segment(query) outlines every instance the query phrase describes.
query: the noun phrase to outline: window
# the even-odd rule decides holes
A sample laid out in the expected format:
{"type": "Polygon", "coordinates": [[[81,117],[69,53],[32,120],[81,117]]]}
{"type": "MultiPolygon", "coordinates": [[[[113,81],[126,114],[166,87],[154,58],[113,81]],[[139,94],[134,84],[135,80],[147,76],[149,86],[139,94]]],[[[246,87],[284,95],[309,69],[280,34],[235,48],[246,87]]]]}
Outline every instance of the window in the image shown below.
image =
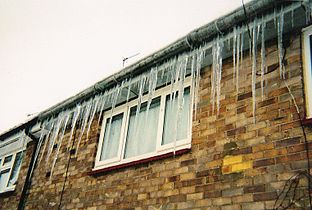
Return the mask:
{"type": "Polygon", "coordinates": [[[6,192],[9,191],[13,191],[15,188],[16,183],[21,166],[23,158],[25,146],[26,138],[24,134],[17,134],[8,138],[1,142],[0,143],[0,193],[6,192]]]}
{"type": "Polygon", "coordinates": [[[191,83],[190,79],[186,79],[183,89],[179,94],[178,88],[168,86],[158,89],[150,100],[147,95],[142,97],[142,102],[138,105],[138,99],[133,100],[125,104],[118,106],[114,110],[109,110],[104,113],[102,127],[94,170],[120,165],[161,155],[183,149],[189,149],[191,145],[191,141],[192,97],[191,83]]]}
{"type": "Polygon", "coordinates": [[[304,29],[303,30],[303,46],[304,52],[303,50],[304,76],[304,85],[305,93],[306,111],[306,118],[308,119],[312,119],[312,64],[311,66],[312,60],[312,26],[310,26],[304,29]]]}
{"type": "Polygon", "coordinates": [[[7,191],[14,190],[16,181],[17,181],[18,176],[22,161],[23,157],[23,153],[22,151],[18,151],[18,152],[12,154],[8,154],[4,156],[0,157],[0,193],[7,191]]]}

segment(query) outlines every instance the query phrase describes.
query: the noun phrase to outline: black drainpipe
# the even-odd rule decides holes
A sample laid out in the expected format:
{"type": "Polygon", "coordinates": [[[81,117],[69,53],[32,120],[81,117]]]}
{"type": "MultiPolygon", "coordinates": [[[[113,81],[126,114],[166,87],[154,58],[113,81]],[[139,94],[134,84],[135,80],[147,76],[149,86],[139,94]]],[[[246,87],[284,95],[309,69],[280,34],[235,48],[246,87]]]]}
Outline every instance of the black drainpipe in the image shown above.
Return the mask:
{"type": "Polygon", "coordinates": [[[23,210],[26,201],[28,188],[29,188],[31,184],[31,180],[32,176],[31,171],[33,167],[36,163],[35,159],[38,143],[38,138],[37,138],[29,132],[29,128],[25,130],[26,134],[26,135],[34,141],[34,150],[32,154],[31,160],[29,165],[27,175],[24,184],[21,196],[19,202],[18,206],[18,210],[23,210]]]}

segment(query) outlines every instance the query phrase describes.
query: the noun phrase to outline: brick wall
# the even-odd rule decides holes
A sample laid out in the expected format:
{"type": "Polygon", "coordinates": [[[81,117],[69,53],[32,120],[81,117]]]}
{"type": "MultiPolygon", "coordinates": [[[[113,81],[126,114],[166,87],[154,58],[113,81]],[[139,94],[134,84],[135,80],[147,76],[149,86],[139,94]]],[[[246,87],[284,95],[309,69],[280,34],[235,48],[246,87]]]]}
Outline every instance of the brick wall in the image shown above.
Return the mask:
{"type": "MultiPolygon", "coordinates": [[[[240,71],[240,85],[238,93],[233,85],[233,71],[232,57],[224,61],[221,88],[221,108],[218,116],[210,104],[210,85],[211,70],[209,66],[202,71],[197,114],[193,120],[192,143],[192,150],[186,154],[96,175],[89,174],[94,164],[99,132],[95,119],[88,141],[84,135],[81,143],[78,156],[71,155],[70,159],[65,145],[70,133],[66,134],[52,177],[47,177],[51,162],[43,160],[35,170],[30,191],[26,205],[26,209],[58,209],[62,190],[63,194],[61,209],[133,209],[137,210],[176,209],[213,209],[217,210],[238,209],[246,210],[253,209],[272,209],[279,194],[283,189],[285,182],[299,171],[307,168],[307,162],[303,135],[294,104],[283,81],[279,80],[279,73],[277,69],[266,75],[265,95],[262,101],[259,77],[257,85],[257,98],[256,123],[253,122],[252,107],[251,78],[251,64],[250,57],[246,56],[243,63],[243,67],[240,71]],[[64,175],[69,161],[68,178],[64,175]],[[64,192],[63,185],[66,178],[64,192]]],[[[286,57],[287,82],[302,112],[303,112],[303,92],[300,47],[300,37],[290,37],[291,45],[287,50],[286,57]]],[[[278,62],[276,44],[272,42],[267,44],[267,62],[271,70],[278,62]]],[[[305,193],[307,182],[303,177],[298,185],[301,193],[305,193]]],[[[10,205],[8,200],[2,198],[0,206],[4,209],[10,205]]],[[[308,141],[312,140],[312,127],[306,127],[308,141]]],[[[76,130],[76,139],[80,131],[76,130]]],[[[301,202],[297,205],[305,205],[301,202]]]]}

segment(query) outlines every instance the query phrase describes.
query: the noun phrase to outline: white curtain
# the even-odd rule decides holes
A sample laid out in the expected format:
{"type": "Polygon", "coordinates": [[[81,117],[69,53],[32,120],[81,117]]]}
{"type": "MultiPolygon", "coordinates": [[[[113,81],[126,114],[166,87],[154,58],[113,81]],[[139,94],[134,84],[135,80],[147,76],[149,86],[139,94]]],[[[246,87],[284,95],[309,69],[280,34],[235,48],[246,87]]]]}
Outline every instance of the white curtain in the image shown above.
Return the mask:
{"type": "Polygon", "coordinates": [[[159,98],[153,99],[150,106],[147,111],[147,103],[143,103],[141,106],[140,112],[136,113],[137,106],[130,109],[130,116],[127,135],[125,153],[124,157],[127,158],[133,157],[155,151],[157,138],[157,129],[159,117],[160,103],[160,96],[159,98]]]}
{"type": "Polygon", "coordinates": [[[171,99],[169,94],[166,98],[166,100],[164,126],[162,144],[163,145],[173,142],[175,137],[177,141],[187,138],[187,134],[189,133],[190,125],[190,88],[186,88],[184,91],[182,110],[179,110],[178,97],[178,93],[176,93],[175,97],[171,99]],[[179,119],[180,117],[180,121],[178,121],[179,119]]]}
{"type": "Polygon", "coordinates": [[[100,160],[105,160],[117,157],[118,150],[120,139],[121,130],[123,117],[123,113],[113,117],[112,120],[110,118],[106,120],[104,139],[100,160]]]}
{"type": "Polygon", "coordinates": [[[21,165],[23,157],[23,152],[20,152],[16,154],[16,156],[12,170],[8,184],[8,187],[12,186],[16,183],[18,176],[18,175],[21,165]]]}

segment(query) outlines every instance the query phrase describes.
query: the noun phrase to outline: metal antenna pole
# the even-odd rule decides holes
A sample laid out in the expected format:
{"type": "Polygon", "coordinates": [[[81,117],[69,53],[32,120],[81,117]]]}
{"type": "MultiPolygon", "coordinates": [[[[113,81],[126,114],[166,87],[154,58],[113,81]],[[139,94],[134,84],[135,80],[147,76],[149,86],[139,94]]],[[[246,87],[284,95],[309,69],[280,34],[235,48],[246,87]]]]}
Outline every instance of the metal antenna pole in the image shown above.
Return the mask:
{"type": "Polygon", "coordinates": [[[131,56],[125,57],[122,58],[122,63],[123,61],[122,66],[123,68],[125,63],[128,59],[129,59],[134,57],[140,54],[141,53],[137,53],[131,56]]]}

